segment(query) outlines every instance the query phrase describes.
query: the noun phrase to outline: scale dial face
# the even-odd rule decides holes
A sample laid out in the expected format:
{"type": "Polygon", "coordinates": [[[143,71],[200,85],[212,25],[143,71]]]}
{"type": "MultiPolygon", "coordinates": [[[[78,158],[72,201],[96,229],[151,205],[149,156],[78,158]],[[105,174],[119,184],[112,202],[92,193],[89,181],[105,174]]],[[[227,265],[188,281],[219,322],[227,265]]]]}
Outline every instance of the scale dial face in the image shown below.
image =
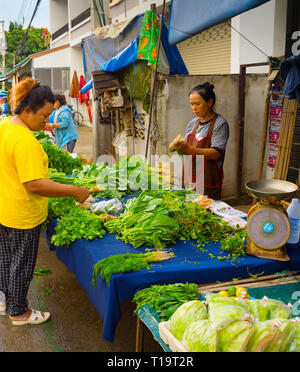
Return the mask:
{"type": "Polygon", "coordinates": [[[290,236],[291,230],[290,223],[288,217],[283,212],[278,209],[269,207],[263,207],[253,212],[250,217],[247,224],[247,229],[248,235],[251,241],[258,247],[267,250],[272,251],[280,248],[286,244],[290,236]]]}

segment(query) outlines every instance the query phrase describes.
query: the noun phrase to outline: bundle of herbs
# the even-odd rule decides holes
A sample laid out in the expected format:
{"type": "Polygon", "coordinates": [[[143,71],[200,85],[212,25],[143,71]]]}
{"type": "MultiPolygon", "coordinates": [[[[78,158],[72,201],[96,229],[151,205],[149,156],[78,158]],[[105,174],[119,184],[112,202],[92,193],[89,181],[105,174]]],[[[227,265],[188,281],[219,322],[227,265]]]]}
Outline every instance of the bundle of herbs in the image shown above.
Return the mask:
{"type": "Polygon", "coordinates": [[[230,225],[219,217],[208,211],[203,207],[196,203],[190,201],[183,204],[178,212],[173,215],[174,220],[180,225],[181,236],[180,239],[185,240],[195,240],[202,245],[211,241],[216,242],[226,237],[234,231],[230,225]]]}
{"type": "Polygon", "coordinates": [[[47,134],[42,130],[42,131],[37,132],[33,132],[33,133],[35,137],[39,142],[41,144],[48,142],[52,142],[50,140],[50,136],[47,134]]]}
{"type": "Polygon", "coordinates": [[[94,265],[93,278],[92,282],[95,287],[97,284],[98,277],[100,274],[101,279],[106,280],[107,284],[110,285],[111,276],[114,274],[119,274],[126,273],[134,271],[139,271],[143,269],[150,269],[150,265],[159,262],[165,261],[171,259],[175,255],[164,251],[154,251],[156,252],[147,251],[146,253],[134,254],[127,253],[108,257],[101,260],[101,261],[94,265]]]}
{"type": "Polygon", "coordinates": [[[230,235],[225,238],[221,240],[221,250],[229,254],[228,259],[232,260],[232,262],[235,262],[238,258],[242,256],[246,256],[245,243],[245,241],[247,237],[247,230],[241,230],[239,231],[238,231],[234,234],[230,235]]]}
{"type": "Polygon", "coordinates": [[[47,219],[45,223],[45,225],[49,224],[52,220],[52,219],[61,217],[67,215],[72,209],[76,208],[76,200],[72,197],[61,197],[57,198],[49,198],[48,205],[48,214],[47,219]]]}
{"type": "Polygon", "coordinates": [[[195,240],[202,245],[210,241],[216,242],[226,237],[233,231],[229,224],[197,204],[190,201],[186,202],[186,198],[188,191],[163,192],[153,191],[143,191],[139,197],[128,202],[124,213],[118,218],[105,224],[105,228],[111,233],[117,234],[124,242],[128,243],[137,248],[143,245],[154,247],[158,249],[164,248],[173,243],[176,243],[177,239],[186,240],[195,240]]]}
{"type": "Polygon", "coordinates": [[[49,168],[53,168],[60,172],[65,173],[63,174],[71,175],[74,169],[82,169],[83,164],[79,158],[74,158],[66,151],[51,143],[47,142],[41,144],[48,157],[49,164],[49,168]]]}
{"type": "Polygon", "coordinates": [[[143,306],[147,305],[156,310],[158,314],[161,321],[167,321],[182,304],[191,301],[199,299],[199,292],[196,284],[191,283],[182,284],[184,283],[176,283],[178,284],[160,285],[154,285],[149,288],[144,289],[137,292],[132,300],[136,303],[136,308],[135,313],[143,306]]]}
{"type": "Polygon", "coordinates": [[[49,179],[54,182],[56,182],[62,184],[74,185],[74,178],[69,176],[67,177],[65,173],[60,172],[55,169],[49,168],[49,179]]]}
{"type": "Polygon", "coordinates": [[[132,199],[127,202],[125,212],[118,218],[112,221],[105,223],[105,228],[111,233],[117,234],[125,243],[130,243],[135,249],[143,245],[150,246],[158,249],[162,249],[166,247],[170,244],[175,243],[180,232],[180,227],[178,223],[169,216],[170,211],[164,203],[164,197],[165,193],[152,191],[143,191],[139,197],[132,199]]]}
{"type": "Polygon", "coordinates": [[[91,241],[91,240],[103,238],[106,232],[103,227],[103,219],[99,216],[93,214],[87,210],[79,208],[71,208],[68,213],[61,217],[57,221],[57,225],[55,229],[55,233],[51,239],[51,243],[58,247],[63,246],[69,247],[71,243],[78,239],[83,239],[91,241]]]}

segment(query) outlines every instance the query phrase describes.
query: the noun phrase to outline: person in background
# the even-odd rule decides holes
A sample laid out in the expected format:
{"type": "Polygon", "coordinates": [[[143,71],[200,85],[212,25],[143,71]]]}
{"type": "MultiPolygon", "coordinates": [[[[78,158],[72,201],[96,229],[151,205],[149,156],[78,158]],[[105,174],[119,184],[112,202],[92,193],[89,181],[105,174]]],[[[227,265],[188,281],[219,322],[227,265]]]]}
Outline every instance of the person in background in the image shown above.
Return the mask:
{"type": "Polygon", "coordinates": [[[89,196],[89,190],[82,187],[59,184],[48,179],[48,157],[32,132],[41,131],[46,124],[53,109],[55,98],[49,86],[41,86],[39,82],[28,77],[19,82],[12,91],[14,115],[1,121],[0,126],[0,262],[0,314],[5,316],[7,304],[9,309],[12,325],[20,326],[30,324],[41,324],[49,319],[50,313],[28,308],[27,295],[30,283],[32,280],[37,256],[41,226],[46,219],[48,212],[48,197],[73,197],[79,202],[84,202],[89,196]]]}
{"type": "Polygon", "coordinates": [[[1,103],[1,108],[2,114],[3,116],[10,115],[11,115],[11,111],[10,106],[8,103],[6,98],[2,98],[1,103]]]}
{"type": "Polygon", "coordinates": [[[71,153],[73,152],[77,140],[79,136],[77,129],[72,116],[72,111],[66,103],[66,99],[64,95],[55,95],[55,102],[54,106],[55,110],[49,118],[49,122],[46,128],[54,128],[57,143],[60,148],[65,148],[71,153]]]}

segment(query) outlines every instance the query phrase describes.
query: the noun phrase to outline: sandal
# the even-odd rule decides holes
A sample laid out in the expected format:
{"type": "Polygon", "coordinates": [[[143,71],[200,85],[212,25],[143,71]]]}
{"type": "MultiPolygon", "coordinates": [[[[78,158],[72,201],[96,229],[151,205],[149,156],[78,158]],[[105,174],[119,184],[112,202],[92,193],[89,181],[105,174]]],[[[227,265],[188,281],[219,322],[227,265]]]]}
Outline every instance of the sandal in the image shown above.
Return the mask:
{"type": "Polygon", "coordinates": [[[24,320],[26,321],[12,320],[12,325],[18,326],[27,325],[38,325],[44,323],[49,319],[51,314],[48,312],[44,312],[46,313],[37,310],[33,310],[32,308],[32,312],[29,318],[30,319],[24,320]]]}

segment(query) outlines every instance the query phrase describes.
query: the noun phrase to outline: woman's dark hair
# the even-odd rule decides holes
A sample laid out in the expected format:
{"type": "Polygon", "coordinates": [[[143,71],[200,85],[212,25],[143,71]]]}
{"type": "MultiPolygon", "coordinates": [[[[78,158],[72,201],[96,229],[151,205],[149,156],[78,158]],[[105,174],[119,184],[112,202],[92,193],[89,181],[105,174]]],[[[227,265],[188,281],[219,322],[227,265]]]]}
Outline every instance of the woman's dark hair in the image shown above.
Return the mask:
{"type": "Polygon", "coordinates": [[[204,83],[195,87],[190,91],[189,96],[194,93],[195,93],[199,94],[207,103],[211,98],[214,106],[216,102],[216,96],[214,90],[214,85],[213,85],[208,82],[204,83]]]}
{"type": "Polygon", "coordinates": [[[29,106],[33,112],[37,112],[47,102],[54,104],[55,100],[54,94],[51,89],[47,86],[42,86],[37,80],[27,77],[20,81],[11,92],[11,101],[12,99],[15,114],[21,114],[29,106]]]}
{"type": "Polygon", "coordinates": [[[65,95],[55,95],[55,99],[57,102],[58,100],[61,106],[66,105],[66,100],[65,95]]]}

